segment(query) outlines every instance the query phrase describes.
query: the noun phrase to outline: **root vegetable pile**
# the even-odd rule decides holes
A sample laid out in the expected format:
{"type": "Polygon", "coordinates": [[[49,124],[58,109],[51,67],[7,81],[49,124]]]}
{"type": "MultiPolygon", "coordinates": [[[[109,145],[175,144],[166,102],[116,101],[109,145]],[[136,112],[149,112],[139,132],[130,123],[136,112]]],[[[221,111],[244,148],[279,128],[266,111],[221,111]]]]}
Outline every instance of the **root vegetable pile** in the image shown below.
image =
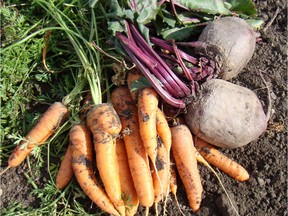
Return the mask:
{"type": "Polygon", "coordinates": [[[205,142],[197,138],[194,146],[193,136],[182,117],[180,123],[169,123],[168,119],[170,119],[160,107],[157,93],[150,87],[144,87],[136,94],[126,86],[119,86],[112,91],[111,98],[111,103],[104,103],[91,107],[83,123],[74,125],[70,130],[69,137],[69,144],[56,177],[56,187],[61,190],[65,188],[74,174],[79,185],[90,199],[105,212],[114,215],[135,215],[140,205],[146,208],[148,214],[150,208],[154,205],[156,214],[158,214],[158,205],[163,204],[165,209],[168,194],[172,192],[177,200],[177,187],[175,169],[177,170],[185,188],[191,209],[195,212],[200,210],[203,189],[197,163],[197,150],[209,162],[238,181],[244,181],[249,179],[249,175],[246,170],[235,162],[230,162],[228,167],[226,161],[232,161],[217,150],[205,142]],[[151,144],[151,139],[156,145],[145,146],[145,142],[151,144]],[[141,129],[143,123],[148,124],[147,129],[141,129]],[[175,161],[175,167],[171,167],[170,160],[175,161]],[[95,172],[99,172],[99,178],[95,177],[95,172]],[[94,145],[95,159],[93,151],[94,145]]]}
{"type": "MultiPolygon", "coordinates": [[[[159,205],[163,204],[164,215],[168,196],[171,191],[177,202],[177,180],[182,180],[191,209],[195,212],[201,210],[202,193],[206,190],[202,186],[200,173],[198,169],[198,161],[214,171],[209,164],[211,164],[236,180],[241,182],[249,180],[249,175],[245,168],[220,152],[217,147],[234,148],[244,146],[256,139],[265,131],[270,113],[265,114],[260,101],[255,93],[249,89],[233,84],[228,80],[238,75],[252,57],[255,47],[257,35],[243,19],[236,17],[222,17],[209,22],[196,41],[184,42],[163,39],[157,34],[144,36],[137,23],[132,19],[125,18],[121,20],[122,31],[114,31],[115,39],[126,54],[126,59],[135,66],[135,69],[126,71],[125,84],[113,86],[103,103],[101,96],[93,94],[96,88],[91,85],[93,78],[88,79],[94,106],[83,106],[83,112],[79,113],[80,122],[74,123],[69,133],[69,144],[56,177],[55,185],[60,191],[66,187],[74,175],[79,185],[88,197],[103,211],[112,215],[136,215],[139,206],[146,207],[146,216],[153,205],[157,216],[159,205]]],[[[18,166],[30,154],[34,147],[44,143],[65,121],[69,114],[67,108],[57,101],[51,106],[25,138],[13,151],[8,161],[8,168],[18,166]]],[[[176,6],[186,11],[185,6],[171,2],[171,9],[176,6]]],[[[137,5],[130,4],[130,9],[136,13],[137,5]]],[[[183,214],[179,205],[179,211],[183,214]]]]}

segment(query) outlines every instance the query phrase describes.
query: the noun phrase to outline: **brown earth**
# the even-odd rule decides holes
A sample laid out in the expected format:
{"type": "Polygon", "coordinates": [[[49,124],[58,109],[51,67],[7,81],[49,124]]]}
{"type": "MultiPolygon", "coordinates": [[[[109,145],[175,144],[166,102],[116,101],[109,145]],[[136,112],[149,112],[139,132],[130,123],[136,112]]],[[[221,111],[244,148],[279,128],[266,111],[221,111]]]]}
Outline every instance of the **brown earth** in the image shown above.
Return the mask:
{"type": "MultiPolygon", "coordinates": [[[[249,88],[257,94],[261,100],[266,111],[268,104],[267,89],[256,71],[262,71],[263,75],[268,83],[271,94],[271,100],[273,108],[272,113],[267,130],[260,138],[244,147],[231,150],[227,149],[221,149],[224,153],[238,162],[246,168],[250,174],[250,179],[246,182],[241,183],[234,180],[222,173],[221,179],[240,215],[273,216],[287,215],[287,98],[287,2],[283,0],[269,0],[267,1],[255,1],[260,16],[265,22],[264,29],[260,31],[262,41],[257,43],[256,51],[248,65],[238,77],[231,81],[235,83],[249,88]]],[[[21,202],[26,206],[38,206],[40,201],[31,194],[32,188],[24,174],[28,169],[26,164],[22,164],[19,168],[9,170],[1,178],[1,188],[0,192],[1,200],[1,208],[7,206],[7,203],[13,201],[21,202]]],[[[219,183],[213,174],[205,167],[199,165],[204,190],[201,208],[197,215],[202,216],[229,216],[236,215],[231,206],[219,183]]],[[[189,208],[184,188],[179,180],[178,199],[181,208],[185,215],[195,215],[189,208]]],[[[170,194],[167,205],[167,214],[176,216],[180,214],[174,198],[170,194]]],[[[39,187],[43,186],[49,177],[44,174],[39,177],[34,178],[39,187]]],[[[144,215],[145,210],[140,207],[139,211],[139,215],[144,215]]],[[[159,210],[161,214],[164,206],[159,204],[159,210]]],[[[150,210],[151,216],[154,212],[154,208],[150,210]]]]}

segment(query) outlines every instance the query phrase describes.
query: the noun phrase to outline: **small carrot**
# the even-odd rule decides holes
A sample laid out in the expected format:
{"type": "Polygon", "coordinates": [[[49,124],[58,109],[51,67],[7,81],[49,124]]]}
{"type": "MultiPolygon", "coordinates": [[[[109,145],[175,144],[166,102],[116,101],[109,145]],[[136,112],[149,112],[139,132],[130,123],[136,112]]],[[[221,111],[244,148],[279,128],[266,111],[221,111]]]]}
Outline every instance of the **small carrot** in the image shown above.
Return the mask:
{"type": "MultiPolygon", "coordinates": [[[[181,208],[178,201],[177,196],[177,188],[178,190],[177,181],[177,177],[176,170],[175,159],[174,159],[172,154],[171,153],[170,162],[171,160],[170,171],[170,183],[169,187],[170,185],[170,190],[174,197],[178,208],[181,214],[181,215],[185,215],[181,209],[181,208]]],[[[165,199],[165,205],[163,206],[166,206],[166,201],[165,199]]],[[[163,208],[166,209],[166,207],[163,208]]]]}
{"type": "Polygon", "coordinates": [[[148,155],[152,162],[155,167],[156,158],[157,154],[157,140],[156,119],[156,115],[158,107],[158,96],[156,92],[156,91],[151,88],[144,88],[139,91],[138,100],[138,114],[140,133],[143,143],[148,155]]]}
{"type": "MultiPolygon", "coordinates": [[[[69,144],[65,154],[63,158],[59,169],[56,178],[56,187],[61,190],[65,188],[73,177],[72,157],[71,151],[70,147],[71,148],[70,144],[69,144]]],[[[83,120],[86,115],[86,111],[87,111],[89,106],[89,102],[92,100],[91,91],[89,91],[86,96],[82,104],[82,108],[79,114],[80,121],[81,120],[83,120]]]]}
{"type": "Polygon", "coordinates": [[[92,163],[92,143],[90,133],[88,129],[85,125],[76,125],[71,128],[69,136],[71,144],[72,162],[74,173],[79,184],[87,196],[98,206],[104,211],[110,214],[119,216],[119,214],[106,194],[100,186],[93,172],[92,163]]]}
{"type": "Polygon", "coordinates": [[[121,215],[125,215],[125,207],[124,202],[121,197],[121,188],[119,174],[117,165],[116,150],[116,142],[115,138],[119,136],[122,126],[118,116],[111,103],[104,103],[95,106],[92,110],[88,112],[87,119],[87,123],[88,127],[92,133],[94,140],[94,146],[96,154],[96,163],[100,176],[105,188],[106,193],[114,205],[121,215]]]}
{"type": "Polygon", "coordinates": [[[162,200],[164,196],[168,195],[168,191],[170,182],[170,161],[168,157],[167,151],[161,139],[159,137],[158,140],[157,150],[156,165],[156,169],[158,169],[153,171],[152,173],[154,190],[154,194],[155,198],[154,197],[154,202],[156,213],[157,216],[158,214],[158,203],[162,200]],[[160,180],[159,182],[158,177],[158,175],[160,180]]]}
{"type": "Polygon", "coordinates": [[[180,177],[184,185],[187,195],[190,206],[195,213],[199,210],[201,202],[203,189],[200,176],[199,171],[197,167],[196,153],[196,149],[194,147],[192,135],[188,127],[182,124],[171,128],[172,138],[172,152],[175,159],[177,169],[180,177]]]}
{"type": "Polygon", "coordinates": [[[129,72],[127,76],[127,84],[130,91],[130,93],[135,103],[136,104],[137,104],[139,89],[137,89],[133,88],[134,85],[133,84],[142,77],[144,77],[143,74],[141,74],[138,70],[138,69],[130,71],[129,72]]]}
{"type": "Polygon", "coordinates": [[[105,190],[108,196],[114,205],[121,215],[125,215],[125,205],[122,199],[121,194],[122,196],[121,186],[118,167],[117,161],[116,148],[116,140],[108,132],[103,131],[93,134],[94,140],[94,146],[96,154],[96,164],[102,181],[104,185],[105,190]]]}
{"type": "Polygon", "coordinates": [[[215,176],[218,180],[220,185],[222,188],[224,192],[227,196],[229,203],[230,201],[231,206],[235,212],[237,216],[239,216],[238,210],[236,208],[230,197],[219,176],[216,172],[204,158],[199,152],[199,150],[198,152],[194,146],[196,153],[196,158],[199,163],[201,163],[207,167],[215,176]]]}
{"type": "Polygon", "coordinates": [[[149,165],[148,160],[147,154],[140,135],[139,128],[137,107],[136,107],[127,87],[118,87],[112,92],[111,96],[111,100],[114,107],[120,118],[122,125],[122,133],[126,149],[128,160],[129,165],[134,184],[139,200],[140,204],[148,208],[152,206],[154,202],[154,191],[152,178],[149,165]]]}
{"type": "Polygon", "coordinates": [[[231,177],[239,181],[245,181],[249,179],[249,175],[245,168],[240,165],[222,153],[214,147],[203,140],[197,137],[196,137],[194,141],[195,141],[195,146],[196,148],[206,161],[218,168],[231,177]]]}
{"type": "Polygon", "coordinates": [[[125,203],[126,207],[126,214],[127,216],[131,216],[135,215],[138,209],[139,203],[139,199],[132,178],[127,156],[125,144],[123,139],[118,139],[116,140],[116,144],[117,164],[118,162],[120,180],[121,188],[123,195],[123,199],[125,203]]]}
{"type": "Polygon", "coordinates": [[[170,190],[174,196],[176,198],[178,197],[176,196],[178,187],[177,184],[177,176],[176,171],[175,158],[174,160],[173,156],[172,154],[170,160],[172,164],[171,163],[170,170],[170,190]]]}
{"type": "Polygon", "coordinates": [[[172,142],[172,137],[170,128],[167,121],[164,113],[158,108],[156,112],[156,128],[158,136],[160,137],[166,149],[169,156],[168,158],[170,158],[170,153],[172,142]]]}
{"type": "Polygon", "coordinates": [[[66,187],[70,181],[72,179],[73,175],[72,158],[71,149],[70,143],[63,158],[59,169],[57,173],[56,180],[56,187],[60,190],[66,187]]]}
{"type": "Polygon", "coordinates": [[[25,140],[21,142],[14,150],[11,154],[8,160],[8,167],[15,167],[22,163],[35,147],[44,143],[58,128],[66,119],[68,115],[68,110],[63,104],[59,102],[54,102],[42,116],[35,126],[33,127],[25,137],[25,140]]]}

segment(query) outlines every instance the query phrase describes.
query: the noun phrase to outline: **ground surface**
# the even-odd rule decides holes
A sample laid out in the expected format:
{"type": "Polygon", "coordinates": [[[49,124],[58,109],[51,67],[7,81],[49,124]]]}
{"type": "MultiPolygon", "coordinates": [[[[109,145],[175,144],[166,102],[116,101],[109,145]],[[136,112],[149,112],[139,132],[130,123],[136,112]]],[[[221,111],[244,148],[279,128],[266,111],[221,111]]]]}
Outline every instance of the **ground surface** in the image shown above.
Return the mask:
{"type": "MultiPolygon", "coordinates": [[[[266,1],[256,1],[258,11],[260,16],[265,22],[266,29],[260,32],[262,40],[257,45],[256,51],[248,66],[244,70],[242,74],[232,81],[237,84],[245,86],[253,90],[260,98],[267,111],[267,91],[263,82],[256,72],[261,70],[270,87],[273,108],[271,117],[267,131],[257,140],[244,147],[231,150],[223,150],[223,152],[245,167],[251,175],[250,180],[241,184],[222,173],[221,177],[222,181],[237,209],[240,215],[246,216],[253,215],[257,216],[268,215],[270,216],[275,215],[280,216],[287,215],[287,45],[287,2],[283,0],[270,0],[266,1]],[[272,19],[275,13],[277,14],[275,20],[272,19]]],[[[1,177],[1,191],[0,189],[1,200],[0,204],[5,207],[9,201],[14,200],[22,203],[27,206],[38,206],[39,200],[31,195],[32,186],[27,183],[27,179],[24,174],[27,169],[27,165],[23,164],[19,168],[10,170],[1,177]]],[[[216,178],[207,168],[200,165],[199,167],[202,179],[204,191],[202,205],[198,215],[201,216],[207,216],[236,215],[232,209],[216,178]]],[[[178,192],[178,199],[183,212],[187,215],[194,215],[189,208],[184,189],[180,184],[178,192]]],[[[174,199],[171,195],[167,205],[167,211],[168,215],[181,215],[174,199]]],[[[46,181],[46,177],[43,176],[35,179],[40,188],[46,181]]],[[[139,209],[139,216],[145,213],[144,209],[139,209]]],[[[155,211],[151,208],[151,215],[155,211]]],[[[162,207],[159,209],[162,213],[162,207]]]]}

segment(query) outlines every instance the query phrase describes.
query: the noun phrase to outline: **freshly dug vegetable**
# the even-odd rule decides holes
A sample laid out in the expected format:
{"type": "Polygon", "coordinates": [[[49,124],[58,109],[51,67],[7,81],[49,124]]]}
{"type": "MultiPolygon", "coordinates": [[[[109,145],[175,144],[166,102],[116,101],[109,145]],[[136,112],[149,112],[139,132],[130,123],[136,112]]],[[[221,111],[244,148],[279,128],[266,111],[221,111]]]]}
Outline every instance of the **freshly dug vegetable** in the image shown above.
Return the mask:
{"type": "Polygon", "coordinates": [[[88,127],[92,133],[94,141],[94,146],[96,154],[96,163],[100,176],[105,188],[105,191],[117,210],[119,211],[121,215],[125,215],[125,207],[124,202],[121,197],[122,192],[121,187],[116,155],[116,138],[119,134],[122,128],[120,120],[116,112],[113,107],[111,103],[103,103],[95,106],[92,110],[88,112],[87,119],[87,123],[88,127]]]}
{"type": "Polygon", "coordinates": [[[176,164],[177,170],[185,188],[189,203],[189,205],[194,212],[196,212],[200,209],[200,205],[202,200],[202,195],[203,189],[200,176],[199,171],[197,167],[196,152],[193,141],[192,135],[188,127],[182,124],[171,128],[172,138],[172,151],[176,164]]]}
{"type": "Polygon", "coordinates": [[[204,42],[201,46],[197,47],[196,51],[200,53],[208,56],[216,62],[220,67],[220,71],[219,78],[223,79],[228,80],[238,75],[251,58],[254,52],[255,48],[257,34],[253,30],[246,21],[240,18],[236,17],[222,17],[208,24],[204,29],[198,39],[198,42],[204,42]]]}
{"type": "Polygon", "coordinates": [[[125,144],[123,139],[117,139],[116,142],[116,147],[117,161],[119,169],[119,174],[121,186],[123,200],[124,200],[126,208],[126,214],[127,216],[131,216],[135,215],[138,209],[139,203],[139,199],[137,193],[135,189],[134,183],[132,178],[128,160],[125,144]]]}
{"type": "Polygon", "coordinates": [[[63,158],[61,162],[61,164],[56,177],[56,187],[61,190],[62,189],[64,189],[68,184],[72,178],[74,173],[73,172],[72,161],[71,146],[70,143],[63,158]]]}
{"type": "Polygon", "coordinates": [[[127,87],[118,87],[112,92],[111,97],[111,101],[114,107],[120,118],[122,125],[122,129],[121,133],[123,137],[125,144],[128,160],[129,165],[135,188],[138,195],[140,204],[148,209],[148,208],[152,206],[154,202],[154,192],[152,176],[150,170],[148,157],[140,135],[139,127],[138,112],[136,107],[127,87]]]}
{"type": "Polygon", "coordinates": [[[156,119],[156,115],[158,107],[158,96],[154,89],[150,88],[145,88],[140,90],[138,97],[138,113],[140,132],[141,137],[144,145],[146,149],[147,153],[153,164],[155,166],[157,151],[157,140],[156,119]]]}
{"type": "Polygon", "coordinates": [[[206,161],[218,168],[224,172],[231,177],[239,181],[245,181],[249,179],[249,175],[245,168],[228,157],[219,151],[213,146],[202,140],[197,137],[193,140],[195,141],[195,146],[198,151],[203,157],[206,161]]]}
{"type": "Polygon", "coordinates": [[[168,195],[168,192],[170,184],[170,161],[169,156],[165,147],[163,143],[159,137],[158,141],[157,150],[156,165],[156,169],[158,170],[153,170],[152,175],[153,179],[154,191],[155,198],[154,202],[156,215],[158,215],[158,204],[162,199],[168,195]],[[159,179],[158,180],[157,174],[159,175],[159,179]]]}
{"type": "Polygon", "coordinates": [[[91,135],[88,128],[84,125],[76,125],[71,128],[69,136],[71,144],[72,160],[72,164],[75,176],[79,184],[87,196],[98,206],[104,211],[110,214],[119,216],[119,214],[108,197],[104,191],[100,186],[95,176],[94,176],[92,164],[93,164],[92,157],[92,146],[91,135]]]}
{"type": "Polygon", "coordinates": [[[187,112],[185,115],[186,124],[195,135],[209,143],[221,147],[234,148],[243,146],[258,138],[265,130],[267,126],[268,117],[264,113],[262,105],[254,92],[247,88],[239,86],[224,80],[217,79],[213,79],[204,83],[201,87],[196,100],[187,106],[187,112]]]}
{"type": "Polygon", "coordinates": [[[68,115],[68,110],[63,104],[59,102],[54,102],[42,116],[35,126],[32,129],[25,137],[26,140],[22,141],[14,150],[10,156],[8,160],[8,167],[15,167],[24,161],[24,160],[31,152],[35,147],[44,143],[58,128],[66,119],[68,115]]]}
{"type": "Polygon", "coordinates": [[[119,211],[122,216],[125,215],[125,205],[122,199],[122,193],[119,173],[118,168],[116,150],[116,140],[107,132],[103,131],[103,132],[93,134],[94,142],[94,146],[96,154],[96,164],[102,181],[104,185],[105,191],[117,210],[119,211]]]}

